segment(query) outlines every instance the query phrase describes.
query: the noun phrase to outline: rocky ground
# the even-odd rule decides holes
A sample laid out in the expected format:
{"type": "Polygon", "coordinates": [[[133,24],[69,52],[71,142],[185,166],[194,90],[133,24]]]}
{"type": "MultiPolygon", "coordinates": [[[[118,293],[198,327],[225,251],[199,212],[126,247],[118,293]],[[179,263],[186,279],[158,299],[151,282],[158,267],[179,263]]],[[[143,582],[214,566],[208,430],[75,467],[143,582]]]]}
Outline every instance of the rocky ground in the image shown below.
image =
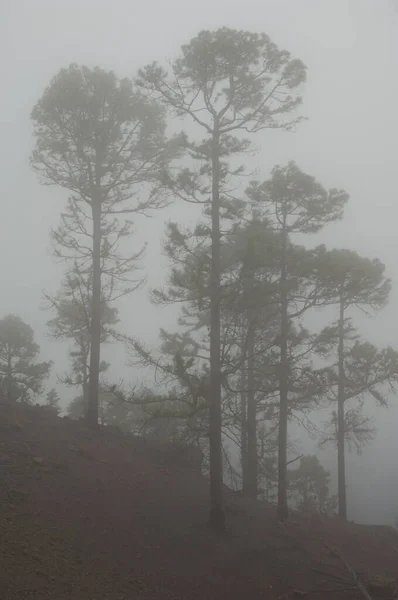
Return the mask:
{"type": "Polygon", "coordinates": [[[294,514],[285,526],[278,525],[273,508],[262,503],[245,501],[226,489],[228,533],[221,537],[214,536],[207,526],[208,484],[189,457],[106,428],[91,432],[82,423],[56,417],[39,408],[28,408],[0,418],[0,598],[6,600],[55,600],[250,599],[331,598],[395,598],[398,579],[398,533],[391,528],[361,526],[323,517],[294,514]]]}

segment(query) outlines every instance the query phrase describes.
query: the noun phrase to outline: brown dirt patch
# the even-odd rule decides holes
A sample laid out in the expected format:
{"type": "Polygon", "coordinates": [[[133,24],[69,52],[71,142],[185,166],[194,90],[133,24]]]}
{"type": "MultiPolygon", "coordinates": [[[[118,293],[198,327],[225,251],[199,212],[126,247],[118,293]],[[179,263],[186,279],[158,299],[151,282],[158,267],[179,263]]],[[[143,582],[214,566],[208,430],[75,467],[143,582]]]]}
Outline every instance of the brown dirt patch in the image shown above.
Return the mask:
{"type": "Polygon", "coordinates": [[[392,598],[395,592],[392,580],[398,574],[398,535],[393,529],[345,524],[333,519],[295,515],[285,527],[277,526],[273,507],[237,498],[226,489],[228,533],[219,539],[207,528],[208,484],[205,478],[167,449],[105,428],[92,433],[80,423],[51,416],[41,409],[29,408],[6,420],[0,420],[0,597],[9,600],[85,600],[216,599],[337,598],[361,598],[341,561],[329,552],[326,545],[335,548],[369,585],[374,598],[392,598]]]}

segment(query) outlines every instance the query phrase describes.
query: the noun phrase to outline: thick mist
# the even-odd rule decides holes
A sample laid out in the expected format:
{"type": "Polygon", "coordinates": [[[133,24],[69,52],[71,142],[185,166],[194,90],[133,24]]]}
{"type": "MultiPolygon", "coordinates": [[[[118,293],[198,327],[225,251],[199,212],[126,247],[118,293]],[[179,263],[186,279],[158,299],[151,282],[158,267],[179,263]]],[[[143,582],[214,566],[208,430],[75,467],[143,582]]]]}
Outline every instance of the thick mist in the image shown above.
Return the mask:
{"type": "MultiPolygon", "coordinates": [[[[4,0],[0,12],[2,77],[0,154],[1,164],[2,232],[0,237],[1,315],[15,313],[32,326],[44,360],[54,359],[53,384],[67,368],[67,348],[48,339],[46,324],[51,315],[43,309],[43,292],[57,291],[65,268],[50,255],[49,230],[57,225],[67,195],[57,188],[40,186],[28,163],[33,143],[30,111],[55,73],[73,62],[115,70],[118,77],[132,76],[141,65],[165,58],[174,59],[182,45],[202,29],[228,27],[268,33],[277,44],[302,60],[309,70],[301,114],[309,118],[292,133],[265,131],[254,140],[263,149],[253,157],[253,172],[265,179],[274,165],[294,159],[303,170],[314,175],[326,187],[345,188],[351,196],[343,221],[329,227],[318,237],[330,247],[350,248],[369,258],[377,257],[385,263],[393,288],[388,306],[372,319],[358,314],[355,319],[366,339],[378,345],[398,347],[396,307],[398,302],[396,167],[398,128],[396,109],[398,94],[398,16],[389,0],[336,0],[327,3],[314,0],[266,0],[260,4],[255,0],[233,5],[225,0],[191,3],[175,0],[167,2],[115,0],[112,6],[104,0],[57,2],[49,0],[4,0]]],[[[390,395],[390,408],[373,410],[378,437],[358,456],[351,454],[347,456],[349,518],[362,522],[392,524],[398,513],[397,437],[398,419],[398,398],[390,395]]],[[[119,302],[120,318],[127,332],[155,345],[160,327],[172,327],[178,309],[153,307],[148,300],[148,289],[164,282],[167,265],[161,246],[166,221],[177,218],[189,222],[197,216],[191,207],[174,205],[148,218],[136,218],[137,244],[149,243],[142,266],[148,282],[142,289],[119,302]]],[[[114,379],[138,383],[148,377],[147,373],[127,366],[124,349],[113,343],[104,349],[104,356],[110,363],[114,379]]],[[[325,466],[335,473],[335,451],[321,450],[298,431],[295,437],[300,452],[317,453],[325,466]]],[[[58,388],[65,403],[70,400],[70,391],[58,388]]]]}

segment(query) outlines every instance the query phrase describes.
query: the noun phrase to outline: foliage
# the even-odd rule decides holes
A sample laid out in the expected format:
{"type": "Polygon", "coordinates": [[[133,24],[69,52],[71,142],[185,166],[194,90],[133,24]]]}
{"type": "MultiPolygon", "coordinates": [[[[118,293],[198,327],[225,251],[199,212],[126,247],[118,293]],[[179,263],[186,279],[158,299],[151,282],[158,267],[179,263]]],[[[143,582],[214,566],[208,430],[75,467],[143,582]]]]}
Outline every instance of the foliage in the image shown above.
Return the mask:
{"type": "Polygon", "coordinates": [[[382,308],[386,305],[391,289],[391,280],[385,276],[385,265],[378,259],[370,259],[366,257],[362,257],[355,251],[344,249],[335,249],[322,254],[322,269],[325,279],[325,285],[330,285],[330,303],[334,302],[338,304],[342,302],[344,309],[355,307],[365,310],[369,308],[376,310],[382,308]]]}
{"type": "Polygon", "coordinates": [[[2,382],[2,393],[8,402],[28,402],[42,391],[43,384],[49,374],[52,362],[36,362],[41,349],[34,341],[34,335],[32,327],[14,315],[10,314],[0,320],[0,375],[2,382]]]}
{"type": "Polygon", "coordinates": [[[46,394],[45,407],[52,412],[58,416],[62,410],[60,404],[60,398],[58,393],[55,388],[51,388],[46,394]]]}
{"type": "MultiPolygon", "coordinates": [[[[339,318],[336,326],[327,328],[322,335],[325,341],[329,335],[329,344],[334,350],[336,358],[335,368],[324,370],[329,387],[337,389],[333,397],[337,402],[337,413],[332,413],[329,425],[337,440],[339,516],[347,519],[345,455],[346,436],[360,450],[362,445],[372,439],[373,431],[368,418],[362,413],[363,403],[363,395],[367,393],[373,395],[380,404],[385,402],[380,391],[380,386],[388,383],[393,390],[397,377],[398,354],[390,348],[379,352],[374,346],[356,341],[353,346],[349,346],[352,339],[352,327],[346,318],[346,311],[355,306],[365,311],[369,308],[374,310],[382,308],[386,304],[392,284],[385,276],[385,266],[377,259],[364,258],[349,250],[333,250],[323,254],[322,258],[325,283],[329,286],[328,303],[338,305],[339,318]],[[349,398],[360,400],[349,411],[346,416],[346,403],[349,398]]],[[[323,441],[329,439],[327,433],[323,441]]]]}
{"type": "Polygon", "coordinates": [[[139,71],[138,83],[150,96],[163,102],[176,116],[188,118],[206,138],[191,140],[186,137],[185,144],[190,158],[200,164],[197,169],[184,168],[169,180],[169,185],[177,196],[186,200],[205,204],[205,214],[210,217],[211,223],[207,228],[207,235],[211,237],[211,255],[209,289],[210,309],[209,333],[210,347],[209,389],[210,395],[209,422],[211,502],[210,520],[215,529],[224,531],[225,525],[222,504],[222,444],[221,313],[221,250],[222,230],[220,223],[222,218],[238,214],[241,204],[231,193],[232,180],[243,173],[243,166],[233,166],[231,158],[250,149],[251,141],[242,136],[268,128],[290,128],[300,120],[291,116],[302,101],[297,91],[305,79],[305,67],[301,61],[291,59],[289,52],[279,50],[267,35],[222,28],[214,32],[203,31],[181,48],[181,55],[171,65],[171,75],[155,62],[139,71]]]}
{"type": "MultiPolygon", "coordinates": [[[[285,520],[288,515],[287,490],[287,450],[288,440],[289,394],[297,384],[292,375],[293,360],[289,350],[289,338],[295,327],[293,320],[301,316],[313,306],[324,304],[327,299],[324,294],[327,289],[320,274],[320,267],[324,264],[318,260],[323,257],[324,247],[319,247],[312,251],[297,248],[291,241],[292,234],[301,234],[316,233],[326,225],[342,218],[344,206],[348,199],[347,193],[341,190],[334,189],[327,191],[312,177],[300,170],[294,162],[289,162],[286,167],[275,166],[268,180],[262,183],[252,182],[246,192],[255,214],[268,219],[279,236],[280,241],[276,259],[278,278],[278,283],[275,296],[279,311],[279,373],[278,481],[278,519],[285,520]]],[[[310,373],[311,365],[306,365],[304,372],[309,386],[306,392],[321,392],[318,383],[310,373]]]]}
{"type": "MultiPolygon", "coordinates": [[[[356,449],[359,453],[365,444],[371,441],[375,434],[375,428],[372,420],[364,414],[367,400],[373,398],[379,407],[388,407],[388,395],[395,393],[398,380],[398,352],[390,347],[379,349],[368,342],[361,341],[358,336],[353,334],[354,330],[348,318],[345,327],[345,337],[344,366],[345,380],[344,393],[345,415],[344,438],[350,449],[356,449]]],[[[327,393],[327,398],[333,406],[338,400],[339,373],[337,362],[320,370],[327,393]]],[[[337,413],[333,409],[325,431],[321,436],[320,443],[324,444],[330,442],[336,444],[338,431],[337,413]]],[[[330,326],[322,332],[322,336],[327,337],[330,344],[337,346],[337,326],[330,326]]]]}
{"type": "Polygon", "coordinates": [[[86,408],[83,395],[75,397],[67,406],[67,415],[71,418],[75,420],[81,419],[85,416],[86,408]]]}
{"type": "Polygon", "coordinates": [[[67,69],[62,69],[53,79],[32,111],[36,144],[32,154],[32,165],[45,185],[58,185],[70,193],[66,210],[61,216],[61,225],[53,234],[55,256],[73,261],[83,278],[92,279],[89,383],[88,387],[89,401],[87,418],[93,426],[98,423],[98,392],[100,368],[101,324],[101,303],[103,296],[109,301],[136,289],[142,280],[135,280],[131,275],[143,250],[125,255],[121,245],[133,234],[132,214],[144,214],[148,210],[162,206],[165,201],[163,182],[168,163],[175,152],[175,144],[166,143],[164,113],[157,103],[147,99],[126,79],[118,80],[114,73],[73,64],[67,69]]]}
{"type": "MultiPolygon", "coordinates": [[[[73,345],[69,353],[71,364],[71,369],[69,373],[61,378],[62,383],[71,386],[81,386],[82,394],[87,396],[90,350],[92,294],[92,278],[82,275],[76,264],[74,269],[65,276],[61,289],[56,296],[46,295],[49,308],[55,312],[55,316],[47,324],[53,339],[71,341],[73,345]]],[[[101,344],[107,343],[113,338],[112,326],[118,322],[118,309],[110,306],[103,296],[101,304],[101,344]]],[[[109,365],[104,361],[100,361],[99,372],[104,373],[109,365]]]]}
{"type": "Polygon", "coordinates": [[[128,206],[127,212],[143,212],[151,205],[159,205],[159,198],[155,198],[161,177],[169,158],[170,148],[165,142],[165,121],[163,112],[157,103],[151,102],[136,90],[128,79],[118,80],[114,73],[98,68],[92,69],[72,63],[68,68],[61,69],[48,86],[32,111],[36,146],[32,154],[32,165],[42,178],[43,184],[58,185],[72,193],[75,203],[100,201],[106,215],[114,215],[124,206],[128,206]],[[136,197],[136,187],[148,182],[156,187],[144,201],[136,197]],[[101,198],[93,198],[94,185],[101,198]]]}
{"type": "MultiPolygon", "coordinates": [[[[161,442],[177,441],[185,445],[191,444],[197,439],[187,434],[188,429],[180,426],[184,423],[174,412],[168,412],[166,406],[174,400],[169,396],[157,395],[150,390],[144,389],[137,391],[125,390],[118,386],[103,383],[100,390],[99,401],[99,409],[100,421],[102,425],[117,427],[128,432],[161,442]]],[[[84,396],[77,396],[69,405],[67,411],[69,416],[74,419],[84,418],[85,410],[84,396]]]]}
{"type": "MultiPolygon", "coordinates": [[[[312,432],[309,414],[325,404],[332,410],[318,442],[338,444],[339,514],[345,518],[345,445],[358,451],[375,436],[374,422],[366,414],[366,403],[373,398],[379,406],[386,406],[398,379],[398,352],[390,348],[379,349],[358,337],[350,317],[354,309],[375,311],[386,305],[391,287],[382,263],[346,249],[329,250],[323,245],[309,248],[305,238],[342,219],[349,194],[338,188],[326,189],[293,161],[274,167],[266,180],[253,180],[248,169],[254,149],[252,134],[267,129],[293,130],[300,121],[301,88],[307,76],[304,64],[276,46],[267,35],[223,28],[213,31],[202,31],[185,46],[167,70],[156,62],[142,68],[134,80],[118,79],[113,72],[72,65],[56,74],[31,113],[36,141],[31,163],[44,184],[61,186],[69,195],[58,229],[52,232],[54,255],[70,263],[59,294],[46,297],[55,314],[48,324],[53,338],[71,341],[71,370],[62,382],[82,388],[67,409],[70,416],[122,429],[157,440],[194,444],[210,455],[211,523],[218,531],[225,528],[222,500],[223,474],[242,482],[243,492],[272,502],[277,494],[279,520],[288,518],[287,491],[294,507],[334,513],[336,498],[329,493],[330,476],[315,456],[303,456],[298,469],[288,470],[289,424],[293,419],[312,432]],[[161,329],[159,350],[152,350],[132,336],[113,330],[119,315],[112,302],[138,288],[145,278],[136,271],[146,246],[131,251],[134,224],[131,219],[178,199],[194,204],[203,213],[195,227],[176,222],[167,224],[164,251],[172,269],[165,286],[151,291],[152,302],[181,306],[176,330],[161,329]],[[154,369],[158,393],[148,389],[124,389],[98,380],[109,365],[100,360],[100,346],[112,340],[125,342],[132,366],[141,365],[154,369]],[[319,332],[311,331],[305,319],[312,309],[332,305],[339,308],[339,319],[319,332]],[[181,120],[186,131],[169,140],[166,136],[168,114],[181,120]],[[230,456],[232,447],[241,453],[241,473],[237,473],[230,456]]],[[[31,365],[39,350],[25,328],[26,357],[14,359],[15,370],[25,359],[38,373],[24,386],[0,355],[1,391],[13,399],[26,400],[40,390],[50,364],[31,365]]],[[[54,389],[47,393],[47,406],[58,413],[60,400],[54,389]]]]}
{"type": "Polygon", "coordinates": [[[301,457],[299,467],[288,471],[289,494],[295,508],[299,510],[325,512],[330,513],[334,502],[334,498],[330,496],[329,488],[330,480],[330,473],[320,463],[318,459],[315,455],[301,457]]]}
{"type": "MultiPolygon", "coordinates": [[[[91,312],[92,278],[83,275],[75,264],[75,268],[66,274],[60,291],[57,296],[46,295],[50,308],[56,311],[56,316],[47,323],[54,339],[70,339],[76,344],[83,343],[80,340],[89,341],[90,332],[91,312]]],[[[109,299],[103,296],[101,303],[101,342],[106,342],[112,334],[110,327],[118,322],[118,309],[109,305],[109,299]]]]}
{"type": "MultiPolygon", "coordinates": [[[[394,393],[398,375],[398,352],[390,347],[379,349],[371,343],[362,341],[358,339],[353,339],[351,345],[346,344],[344,356],[344,366],[346,381],[344,392],[344,401],[355,399],[362,401],[366,395],[373,397],[380,406],[388,406],[387,390],[394,393]]],[[[328,391],[328,396],[331,401],[337,400],[336,388],[338,383],[338,376],[336,365],[326,366],[321,372],[324,378],[324,382],[328,391]]],[[[329,326],[328,331],[332,338],[334,328],[329,326]]]]}
{"type": "Polygon", "coordinates": [[[239,129],[252,132],[265,128],[285,127],[290,128],[297,123],[298,118],[283,120],[283,116],[292,112],[301,104],[301,97],[295,92],[305,80],[307,70],[300,60],[292,59],[289,52],[279,49],[267,35],[233,30],[224,27],[215,31],[202,31],[187,44],[181,47],[181,56],[172,63],[172,77],[160,66],[156,62],[139,71],[138,83],[175,111],[179,115],[190,115],[196,123],[209,132],[212,128],[214,116],[218,116],[221,134],[226,134],[239,129]],[[197,114],[200,107],[206,108],[201,114],[197,114]]]}

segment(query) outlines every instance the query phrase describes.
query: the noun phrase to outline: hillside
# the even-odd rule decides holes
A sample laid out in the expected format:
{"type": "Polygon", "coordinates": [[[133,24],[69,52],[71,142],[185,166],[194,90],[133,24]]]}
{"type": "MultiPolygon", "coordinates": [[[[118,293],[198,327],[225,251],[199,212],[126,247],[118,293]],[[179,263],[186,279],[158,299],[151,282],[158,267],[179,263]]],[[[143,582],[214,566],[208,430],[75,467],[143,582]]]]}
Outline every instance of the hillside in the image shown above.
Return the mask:
{"type": "Polygon", "coordinates": [[[93,433],[81,423],[55,417],[38,408],[27,408],[0,419],[0,599],[72,600],[227,599],[350,598],[365,598],[365,591],[355,582],[350,567],[356,571],[373,599],[396,597],[394,577],[398,577],[398,536],[394,529],[344,524],[332,519],[294,514],[286,526],[277,525],[273,508],[263,504],[245,501],[226,489],[228,532],[223,538],[216,538],[207,528],[208,485],[189,456],[178,455],[168,447],[161,447],[103,427],[93,433]]]}

